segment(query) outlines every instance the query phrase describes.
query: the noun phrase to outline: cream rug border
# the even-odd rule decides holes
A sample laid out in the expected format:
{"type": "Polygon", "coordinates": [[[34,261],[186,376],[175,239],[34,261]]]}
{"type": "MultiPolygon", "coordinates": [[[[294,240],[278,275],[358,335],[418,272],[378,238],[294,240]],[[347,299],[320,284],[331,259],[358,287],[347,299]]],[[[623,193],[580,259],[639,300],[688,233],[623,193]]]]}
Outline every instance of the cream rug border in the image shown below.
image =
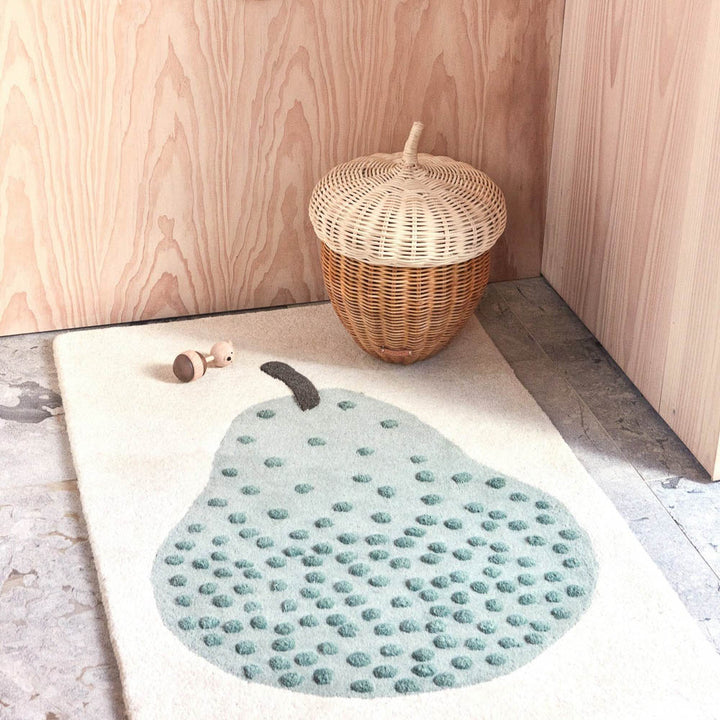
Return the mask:
{"type": "Polygon", "coordinates": [[[352,343],[327,303],[288,309],[156,324],[72,332],[56,337],[54,349],[82,502],[129,715],[134,720],[176,717],[197,719],[231,717],[287,719],[343,718],[347,720],[463,717],[488,719],[720,718],[720,659],[604,494],[588,475],[474,318],[446,351],[428,361],[409,367],[391,366],[369,357],[352,343]],[[190,652],[162,623],[155,606],[150,577],[155,551],[207,482],[213,455],[232,419],[245,408],[288,391],[258,369],[270,359],[288,362],[321,387],[345,387],[397,405],[440,431],[476,460],[552,494],[562,501],[591,536],[600,569],[594,601],[579,623],[540,656],[511,674],[484,684],[402,698],[330,699],[272,688],[231,676],[190,652]],[[208,350],[217,339],[231,339],[236,345],[236,363],[186,386],[175,383],[170,370],[173,356],[184,349],[208,350]]]}

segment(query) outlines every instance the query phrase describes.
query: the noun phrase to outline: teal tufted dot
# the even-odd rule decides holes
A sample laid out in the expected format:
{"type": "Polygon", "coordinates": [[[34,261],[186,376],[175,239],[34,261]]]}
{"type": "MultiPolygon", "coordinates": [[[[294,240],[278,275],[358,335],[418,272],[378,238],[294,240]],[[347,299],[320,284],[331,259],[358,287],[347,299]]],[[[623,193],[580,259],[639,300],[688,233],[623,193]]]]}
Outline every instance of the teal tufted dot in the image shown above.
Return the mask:
{"type": "MultiPolygon", "coordinates": [[[[390,554],[387,550],[381,549],[376,549],[369,552],[368,555],[369,558],[374,561],[380,561],[389,559],[390,554]]],[[[398,565],[391,562],[391,567],[398,567],[398,565]]]]}
{"type": "Polygon", "coordinates": [[[188,524],[187,530],[191,533],[201,533],[204,529],[204,525],[200,523],[193,523],[189,525],[188,524]]]}
{"type": "Polygon", "coordinates": [[[376,666],[373,670],[373,674],[376,678],[381,679],[390,679],[396,676],[398,671],[396,667],[389,665],[382,665],[376,666]]]}
{"type": "Polygon", "coordinates": [[[357,680],[350,683],[350,689],[355,692],[363,694],[373,693],[374,687],[372,683],[368,680],[357,680]]]}
{"type": "Polygon", "coordinates": [[[317,668],[313,673],[312,680],[318,685],[322,686],[331,684],[334,676],[332,671],[327,668],[317,668]]]}
{"type": "Polygon", "coordinates": [[[487,663],[493,666],[497,666],[504,665],[507,661],[506,656],[496,653],[491,653],[485,658],[487,663]]]}
{"type": "Polygon", "coordinates": [[[453,481],[459,484],[465,484],[471,481],[473,477],[470,473],[466,472],[460,472],[451,476],[453,481]]]}
{"type": "Polygon", "coordinates": [[[268,409],[262,409],[256,413],[256,416],[261,419],[270,419],[275,417],[275,411],[268,409]]]}
{"type": "Polygon", "coordinates": [[[209,507],[226,507],[228,503],[228,499],[218,497],[214,497],[209,499],[207,503],[209,507]]]}
{"type": "Polygon", "coordinates": [[[396,493],[396,489],[394,487],[386,485],[387,486],[382,486],[377,489],[377,493],[381,496],[387,499],[394,497],[396,493]]]}
{"type": "Polygon", "coordinates": [[[317,609],[330,609],[334,607],[335,601],[330,597],[322,597],[317,600],[316,605],[317,609]]]}
{"type": "Polygon", "coordinates": [[[367,603],[367,597],[363,595],[357,594],[353,594],[347,596],[344,601],[347,606],[352,607],[357,607],[367,603]]]}
{"type": "Polygon", "coordinates": [[[435,605],[430,608],[430,614],[436,617],[445,617],[451,614],[451,609],[444,605],[435,605]]]}
{"type": "Polygon", "coordinates": [[[471,668],[473,664],[472,659],[467,656],[458,656],[451,659],[451,665],[455,668],[459,670],[467,670],[471,668]]]}
{"type": "Polygon", "coordinates": [[[567,540],[575,540],[580,537],[580,533],[575,530],[569,529],[564,529],[559,532],[560,537],[567,540]]]}
{"type": "Polygon", "coordinates": [[[318,619],[312,615],[306,615],[299,618],[298,623],[301,627],[309,628],[314,627],[318,627],[319,623],[318,619]]]}
{"type": "Polygon", "coordinates": [[[368,545],[375,546],[389,543],[389,538],[387,535],[379,533],[374,533],[366,536],[365,540],[368,545]]]}
{"type": "Polygon", "coordinates": [[[222,637],[216,634],[208,634],[203,637],[203,640],[206,646],[211,647],[218,646],[222,644],[222,637]]]}
{"type": "Polygon", "coordinates": [[[311,492],[314,488],[313,486],[307,483],[302,483],[295,485],[294,489],[296,493],[301,494],[307,494],[311,492]]]}
{"type": "Polygon", "coordinates": [[[243,631],[243,625],[240,621],[236,620],[229,620],[224,623],[222,627],[225,632],[229,634],[234,634],[243,631]]]}
{"type": "Polygon", "coordinates": [[[285,652],[291,650],[295,648],[295,642],[293,638],[289,637],[282,637],[273,641],[271,645],[272,649],[277,652],[285,652]]]}
{"type": "Polygon", "coordinates": [[[458,644],[458,640],[454,636],[443,634],[437,636],[432,640],[435,647],[442,650],[455,648],[458,644]]]}
{"type": "Polygon", "coordinates": [[[370,475],[364,474],[357,474],[353,476],[353,480],[357,483],[365,484],[370,483],[372,479],[370,475]]]}
{"type": "Polygon", "coordinates": [[[253,642],[247,641],[243,641],[236,644],[235,649],[238,654],[243,655],[248,655],[252,654],[256,652],[256,646],[253,642]]]}
{"type": "Polygon", "coordinates": [[[431,665],[426,663],[423,663],[415,665],[411,668],[411,672],[417,676],[423,678],[432,677],[436,672],[435,668],[431,665]]]}
{"type": "Polygon", "coordinates": [[[494,489],[502,489],[506,484],[506,480],[501,477],[494,477],[486,481],[486,485],[494,489]]]}
{"type": "Polygon", "coordinates": [[[449,518],[444,521],[444,526],[450,530],[459,530],[463,528],[463,524],[461,520],[457,518],[449,518]]]}
{"type": "MultiPolygon", "coordinates": [[[[403,531],[405,536],[417,538],[422,537],[428,532],[424,528],[414,527],[415,526],[407,528],[403,531]]],[[[432,516],[429,516],[432,520],[428,524],[433,524],[432,519],[432,516]]]]}
{"type": "Polygon", "coordinates": [[[194,619],[190,617],[185,617],[178,620],[178,625],[181,629],[186,631],[194,629],[196,627],[196,623],[194,619]]]}
{"type": "Polygon", "coordinates": [[[356,408],[356,403],[352,401],[347,400],[343,400],[343,401],[337,403],[337,406],[341,409],[345,411],[356,408]]]}
{"type": "Polygon", "coordinates": [[[321,642],[317,647],[318,652],[323,655],[328,656],[334,655],[338,653],[338,646],[331,642],[321,642]]]}
{"type": "Polygon", "coordinates": [[[317,663],[319,657],[313,652],[302,652],[295,655],[294,661],[298,666],[303,667],[307,667],[317,663]]]}
{"type": "Polygon", "coordinates": [[[371,621],[377,619],[381,617],[381,613],[379,609],[375,608],[369,608],[362,611],[361,615],[364,621],[371,621]]]}
{"type": "Polygon", "coordinates": [[[165,563],[172,566],[176,566],[182,564],[184,561],[184,557],[181,555],[170,555],[165,558],[165,563]]]}
{"type": "Polygon", "coordinates": [[[400,646],[393,644],[389,644],[381,647],[380,650],[380,654],[384,657],[397,657],[402,655],[404,651],[400,646]]]}
{"type": "Polygon", "coordinates": [[[520,647],[521,645],[515,638],[509,637],[504,637],[496,641],[501,648],[506,649],[520,647]]]}
{"type": "Polygon", "coordinates": [[[393,419],[387,419],[380,422],[381,427],[385,429],[393,429],[398,427],[399,425],[398,421],[393,419]]]}
{"type": "Polygon", "coordinates": [[[310,587],[304,587],[300,591],[301,598],[310,599],[317,599],[321,594],[319,589],[310,587]]]}
{"type": "Polygon", "coordinates": [[[371,659],[370,655],[364,652],[357,651],[352,653],[346,657],[346,662],[354,667],[363,667],[368,665],[371,663],[371,659]]]}
{"type": "Polygon", "coordinates": [[[337,536],[338,541],[342,543],[347,545],[356,543],[360,537],[355,533],[347,532],[341,534],[337,536]]]}
{"type": "Polygon", "coordinates": [[[456,683],[454,675],[450,673],[440,673],[433,678],[433,682],[439,687],[443,688],[447,688],[454,687],[456,683]]]}
{"type": "Polygon", "coordinates": [[[481,594],[485,594],[488,592],[489,588],[487,584],[481,581],[475,581],[470,584],[470,589],[477,593],[481,594]]]}
{"type": "Polygon", "coordinates": [[[417,481],[425,483],[430,483],[435,481],[435,476],[432,472],[427,470],[423,470],[416,473],[415,478],[417,481]]]}
{"type": "Polygon", "coordinates": [[[424,589],[419,593],[419,597],[424,601],[429,602],[433,602],[439,599],[439,593],[435,590],[431,589],[424,589]]]}
{"type": "Polygon", "coordinates": [[[187,577],[183,575],[174,575],[169,580],[169,584],[175,587],[179,587],[183,586],[187,584],[187,577]]]}
{"type": "Polygon", "coordinates": [[[372,521],[377,523],[380,525],[386,525],[392,522],[392,517],[390,513],[382,512],[374,513],[369,517],[372,521]]]}
{"type": "Polygon", "coordinates": [[[233,605],[233,600],[228,596],[224,594],[220,594],[213,597],[212,602],[213,605],[219,608],[225,608],[229,607],[233,605]]]}
{"type": "Polygon", "coordinates": [[[566,588],[566,592],[569,597],[574,598],[583,596],[586,592],[584,588],[578,585],[568,585],[566,588]]]}
{"type": "Polygon", "coordinates": [[[382,623],[375,626],[373,630],[375,635],[380,636],[389,636],[393,635],[395,631],[393,626],[387,623],[382,623]]]}
{"type": "Polygon", "coordinates": [[[189,551],[195,547],[195,542],[190,540],[180,541],[175,543],[175,548],[182,551],[189,551]]]}
{"type": "Polygon", "coordinates": [[[366,457],[372,455],[376,451],[372,448],[368,447],[361,447],[356,450],[357,454],[363,457],[366,457]]]}
{"type": "Polygon", "coordinates": [[[307,442],[311,447],[320,447],[326,445],[326,440],[322,438],[318,437],[310,437],[307,442]]]}
{"type": "Polygon", "coordinates": [[[435,619],[428,622],[425,626],[425,630],[430,634],[434,634],[443,633],[446,631],[447,627],[445,622],[439,619],[435,619]]]}
{"type": "Polygon", "coordinates": [[[414,464],[421,464],[425,462],[427,462],[427,457],[423,455],[413,455],[410,457],[410,461],[414,464]]]}
{"type": "Polygon", "coordinates": [[[321,517],[316,520],[314,524],[316,528],[321,529],[332,527],[335,525],[332,519],[327,517],[321,517]]]}
{"type": "Polygon", "coordinates": [[[263,616],[256,616],[250,619],[250,626],[254,629],[259,630],[263,630],[267,628],[267,619],[263,616]]]}
{"type": "Polygon", "coordinates": [[[293,672],[289,672],[282,675],[278,679],[280,683],[284,687],[288,688],[292,688],[297,686],[301,684],[303,680],[302,676],[298,674],[293,672]]]}
{"type": "Polygon", "coordinates": [[[554,618],[561,620],[568,619],[572,617],[572,613],[568,609],[560,607],[556,607],[551,610],[551,613],[554,618]]]}
{"type": "Polygon", "coordinates": [[[339,513],[342,512],[348,512],[352,511],[353,507],[352,503],[345,501],[337,502],[332,505],[332,510],[339,513]]]}
{"type": "Polygon", "coordinates": [[[243,675],[247,678],[245,679],[251,680],[258,676],[262,674],[262,669],[258,665],[252,664],[243,666],[243,675]]]}
{"type": "Polygon", "coordinates": [[[243,524],[247,521],[247,517],[246,513],[240,512],[232,512],[228,517],[229,522],[233,524],[243,524]]]}
{"type": "Polygon", "coordinates": [[[394,687],[396,691],[401,694],[406,694],[418,692],[420,691],[420,687],[417,682],[412,679],[408,678],[403,678],[395,683],[394,687]]]}
{"type": "Polygon", "coordinates": [[[228,478],[235,477],[238,475],[238,471],[236,468],[232,467],[225,467],[227,468],[223,468],[221,472],[223,476],[228,477],[228,478]]]}
{"type": "Polygon", "coordinates": [[[465,647],[473,651],[480,651],[486,649],[486,643],[478,636],[469,638],[465,642],[465,647]]]}
{"type": "Polygon", "coordinates": [[[356,577],[361,577],[366,575],[372,570],[368,565],[361,563],[357,563],[359,564],[352,565],[348,568],[348,572],[352,575],[356,577]]]}
{"type": "Polygon", "coordinates": [[[581,566],[581,562],[577,558],[571,557],[563,560],[563,566],[569,569],[573,569],[577,568],[581,566]]]}
{"type": "Polygon", "coordinates": [[[274,592],[284,592],[287,588],[287,582],[281,579],[275,579],[269,582],[268,585],[269,589],[274,592]]]}
{"type": "Polygon", "coordinates": [[[519,627],[527,624],[528,620],[523,615],[515,614],[507,616],[506,621],[507,623],[514,627],[519,627]]]}
{"type": "Polygon", "coordinates": [[[521,520],[513,520],[508,523],[509,528],[514,531],[521,531],[525,530],[529,527],[527,523],[521,520]]]}
{"type": "Polygon", "coordinates": [[[268,662],[268,663],[272,670],[276,672],[289,669],[293,666],[288,659],[281,656],[272,656],[268,662]]]}
{"type": "Polygon", "coordinates": [[[243,495],[250,496],[258,495],[262,492],[259,487],[255,485],[246,485],[241,488],[241,492],[243,495]]]}
{"type": "Polygon", "coordinates": [[[287,509],[281,508],[275,508],[268,510],[267,514],[271,519],[276,520],[283,520],[289,518],[289,513],[287,509]]]}
{"type": "Polygon", "coordinates": [[[467,539],[468,544],[473,547],[481,547],[487,545],[487,541],[483,538],[479,536],[472,536],[467,539]]]}

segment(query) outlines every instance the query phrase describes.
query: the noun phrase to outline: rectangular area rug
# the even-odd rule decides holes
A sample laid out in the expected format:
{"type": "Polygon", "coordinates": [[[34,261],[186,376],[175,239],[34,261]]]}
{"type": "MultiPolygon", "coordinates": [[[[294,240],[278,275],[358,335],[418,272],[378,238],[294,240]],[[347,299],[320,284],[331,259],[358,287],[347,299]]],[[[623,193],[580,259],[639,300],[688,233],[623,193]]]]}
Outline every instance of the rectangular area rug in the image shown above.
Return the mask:
{"type": "Polygon", "coordinates": [[[79,487],[129,716],[134,719],[303,718],[527,718],[720,718],[720,659],[612,506],[517,379],[475,319],[438,356],[409,367],[386,364],[363,353],[346,334],[328,304],[273,311],[68,333],[55,339],[55,353],[79,487]],[[234,364],[183,385],[171,371],[174,356],[187,349],[205,350],[225,338],[236,347],[234,364]]]}

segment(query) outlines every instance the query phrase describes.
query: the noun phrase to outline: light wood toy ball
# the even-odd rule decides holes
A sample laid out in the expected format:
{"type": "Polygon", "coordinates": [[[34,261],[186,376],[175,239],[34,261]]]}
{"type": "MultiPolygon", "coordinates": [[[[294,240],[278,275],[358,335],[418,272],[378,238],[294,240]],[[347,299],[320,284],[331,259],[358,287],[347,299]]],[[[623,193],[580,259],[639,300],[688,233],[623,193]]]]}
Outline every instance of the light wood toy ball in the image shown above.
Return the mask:
{"type": "Polygon", "coordinates": [[[198,379],[204,375],[209,364],[215,367],[224,367],[232,363],[235,349],[229,341],[218,341],[212,347],[208,356],[194,350],[188,350],[176,356],[173,365],[173,373],[182,382],[190,382],[198,379]]]}

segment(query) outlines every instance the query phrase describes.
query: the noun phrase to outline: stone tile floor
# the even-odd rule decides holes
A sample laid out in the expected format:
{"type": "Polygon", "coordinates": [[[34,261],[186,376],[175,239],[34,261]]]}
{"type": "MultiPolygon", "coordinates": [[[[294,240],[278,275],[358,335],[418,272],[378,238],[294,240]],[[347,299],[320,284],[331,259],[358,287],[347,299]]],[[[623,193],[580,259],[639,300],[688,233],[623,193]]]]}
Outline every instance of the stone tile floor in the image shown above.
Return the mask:
{"type": "MultiPolygon", "coordinates": [[[[120,681],[106,626],[74,475],[51,348],[53,333],[0,338],[0,718],[19,720],[116,720],[123,717],[120,681]]],[[[708,476],[583,325],[542,278],[489,285],[476,314],[522,382],[551,419],[596,482],[602,487],[720,653],[720,483],[710,483],[708,476]]]]}

